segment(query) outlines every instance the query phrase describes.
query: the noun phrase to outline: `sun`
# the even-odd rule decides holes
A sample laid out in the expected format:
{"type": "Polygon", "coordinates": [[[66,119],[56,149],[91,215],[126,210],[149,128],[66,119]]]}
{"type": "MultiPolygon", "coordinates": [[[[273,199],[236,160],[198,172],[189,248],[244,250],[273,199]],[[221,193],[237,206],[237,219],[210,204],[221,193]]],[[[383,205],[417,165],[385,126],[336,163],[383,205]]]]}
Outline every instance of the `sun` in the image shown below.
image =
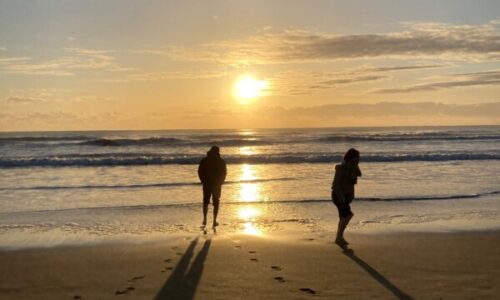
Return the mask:
{"type": "Polygon", "coordinates": [[[237,79],[234,85],[234,95],[240,102],[244,104],[249,102],[249,100],[255,99],[264,95],[265,91],[267,90],[269,86],[268,81],[264,80],[260,80],[255,78],[251,75],[243,75],[237,79]]]}

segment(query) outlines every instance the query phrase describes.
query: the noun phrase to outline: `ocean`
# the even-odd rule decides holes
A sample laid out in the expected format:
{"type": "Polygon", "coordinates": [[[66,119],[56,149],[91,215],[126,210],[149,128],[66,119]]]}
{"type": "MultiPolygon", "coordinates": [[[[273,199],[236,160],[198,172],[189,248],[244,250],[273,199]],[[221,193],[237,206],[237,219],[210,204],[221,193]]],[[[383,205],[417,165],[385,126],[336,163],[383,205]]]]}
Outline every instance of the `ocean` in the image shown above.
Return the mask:
{"type": "Polygon", "coordinates": [[[355,216],[347,232],[427,231],[486,230],[500,228],[500,126],[474,126],[470,127],[415,127],[223,130],[58,132],[0,132],[0,248],[10,249],[121,241],[140,241],[200,232],[201,212],[201,188],[197,175],[197,165],[212,145],[220,146],[222,156],[228,164],[227,182],[223,187],[219,232],[239,232],[264,236],[288,228],[298,228],[324,236],[334,235],[338,215],[330,199],[330,188],[335,163],[339,163],[344,152],[352,146],[362,152],[360,165],[363,175],[356,187],[356,199],[352,206],[355,216]]]}

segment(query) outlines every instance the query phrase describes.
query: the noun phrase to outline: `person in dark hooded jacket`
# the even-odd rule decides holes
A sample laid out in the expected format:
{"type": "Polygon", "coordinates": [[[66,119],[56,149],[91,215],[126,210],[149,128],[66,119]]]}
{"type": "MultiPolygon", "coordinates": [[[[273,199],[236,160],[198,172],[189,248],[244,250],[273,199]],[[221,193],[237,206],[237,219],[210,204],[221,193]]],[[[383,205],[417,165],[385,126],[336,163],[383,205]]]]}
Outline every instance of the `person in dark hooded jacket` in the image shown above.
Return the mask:
{"type": "Polygon", "coordinates": [[[359,167],[360,153],[356,149],[351,148],[344,155],[342,163],[335,166],[335,175],[332,184],[332,200],[338,209],[339,217],[338,229],[335,243],[344,248],[349,243],[344,239],[343,234],[349,222],[353,216],[350,206],[350,204],[354,198],[354,185],[357,184],[357,178],[361,176],[361,172],[359,167]]]}
{"type": "Polygon", "coordinates": [[[220,147],[214,146],[207,152],[207,156],[201,160],[198,169],[198,175],[203,187],[203,225],[205,226],[207,222],[207,217],[208,207],[211,197],[214,208],[213,215],[213,226],[214,228],[219,225],[217,222],[221,192],[221,187],[225,180],[227,171],[225,161],[220,157],[220,147]]]}

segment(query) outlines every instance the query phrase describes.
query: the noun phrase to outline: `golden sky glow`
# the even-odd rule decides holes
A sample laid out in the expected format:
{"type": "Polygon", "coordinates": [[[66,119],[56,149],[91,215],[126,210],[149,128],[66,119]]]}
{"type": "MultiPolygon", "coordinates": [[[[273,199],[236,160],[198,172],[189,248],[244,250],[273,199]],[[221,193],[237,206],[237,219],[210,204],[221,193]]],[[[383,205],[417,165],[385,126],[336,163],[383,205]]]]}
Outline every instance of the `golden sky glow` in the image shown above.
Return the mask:
{"type": "Polygon", "coordinates": [[[0,130],[66,130],[301,127],[500,124],[500,68],[498,62],[500,55],[500,1],[483,0],[479,6],[474,1],[458,0],[399,2],[380,0],[292,2],[287,0],[265,1],[151,1],[146,5],[131,0],[47,1],[0,1],[0,130]]]}

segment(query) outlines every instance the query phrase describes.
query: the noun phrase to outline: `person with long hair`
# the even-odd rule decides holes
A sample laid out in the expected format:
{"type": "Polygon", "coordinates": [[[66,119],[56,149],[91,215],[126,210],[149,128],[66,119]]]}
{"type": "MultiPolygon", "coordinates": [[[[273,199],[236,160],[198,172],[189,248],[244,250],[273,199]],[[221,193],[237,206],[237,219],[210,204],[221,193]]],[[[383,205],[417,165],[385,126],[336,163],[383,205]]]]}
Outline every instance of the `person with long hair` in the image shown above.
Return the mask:
{"type": "Polygon", "coordinates": [[[346,247],[349,243],[344,238],[344,232],[349,222],[352,218],[354,214],[351,212],[350,204],[353,200],[355,196],[354,189],[354,185],[357,184],[357,178],[362,175],[358,165],[360,160],[360,152],[353,148],[352,148],[347,151],[343,157],[342,163],[335,166],[335,173],[332,185],[332,200],[338,209],[339,219],[338,228],[335,243],[342,247],[346,247]]]}

